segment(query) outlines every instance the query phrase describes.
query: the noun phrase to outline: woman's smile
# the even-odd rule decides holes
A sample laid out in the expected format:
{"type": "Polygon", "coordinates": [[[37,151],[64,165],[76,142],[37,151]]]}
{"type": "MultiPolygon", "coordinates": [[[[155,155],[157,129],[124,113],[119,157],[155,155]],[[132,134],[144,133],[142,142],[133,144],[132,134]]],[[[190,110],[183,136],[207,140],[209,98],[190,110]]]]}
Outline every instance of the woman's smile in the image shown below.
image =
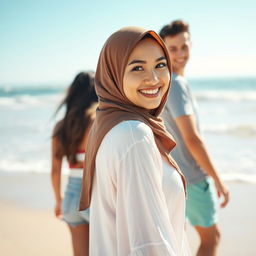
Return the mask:
{"type": "Polygon", "coordinates": [[[156,87],[158,88],[146,88],[138,90],[138,92],[142,94],[144,96],[149,98],[153,98],[158,97],[160,91],[160,87],[156,87]]]}

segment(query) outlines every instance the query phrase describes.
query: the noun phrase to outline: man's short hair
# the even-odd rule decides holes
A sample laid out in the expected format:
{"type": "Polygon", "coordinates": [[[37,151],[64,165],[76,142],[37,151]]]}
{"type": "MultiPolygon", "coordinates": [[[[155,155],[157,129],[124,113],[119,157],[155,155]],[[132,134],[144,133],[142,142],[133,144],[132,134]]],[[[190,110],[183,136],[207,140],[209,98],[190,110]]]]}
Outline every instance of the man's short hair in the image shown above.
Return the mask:
{"type": "Polygon", "coordinates": [[[160,30],[159,34],[162,39],[163,39],[168,36],[174,36],[180,33],[186,32],[190,33],[189,31],[189,27],[188,23],[187,23],[182,20],[176,20],[170,23],[171,24],[166,25],[160,30]]]}

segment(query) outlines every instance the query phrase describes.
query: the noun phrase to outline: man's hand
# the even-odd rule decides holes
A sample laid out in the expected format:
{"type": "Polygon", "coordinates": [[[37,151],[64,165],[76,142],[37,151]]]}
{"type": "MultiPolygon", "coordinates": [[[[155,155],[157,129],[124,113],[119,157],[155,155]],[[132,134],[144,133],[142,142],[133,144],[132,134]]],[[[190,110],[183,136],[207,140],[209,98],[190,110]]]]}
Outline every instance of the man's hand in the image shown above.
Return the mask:
{"type": "Polygon", "coordinates": [[[221,180],[217,180],[216,182],[215,180],[215,185],[219,199],[221,197],[223,197],[223,202],[221,202],[221,208],[223,208],[228,204],[229,200],[229,192],[226,186],[221,180]]]}

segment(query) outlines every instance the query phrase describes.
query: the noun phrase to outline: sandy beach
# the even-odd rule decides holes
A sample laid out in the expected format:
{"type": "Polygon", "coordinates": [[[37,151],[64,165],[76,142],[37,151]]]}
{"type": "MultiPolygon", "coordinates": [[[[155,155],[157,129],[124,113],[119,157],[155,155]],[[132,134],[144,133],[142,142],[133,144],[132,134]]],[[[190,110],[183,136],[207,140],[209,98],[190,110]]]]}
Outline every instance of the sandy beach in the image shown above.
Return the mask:
{"type": "MultiPolygon", "coordinates": [[[[45,174],[21,173],[9,173],[0,172],[0,205],[1,209],[0,214],[0,255],[7,256],[29,256],[40,255],[67,256],[72,255],[69,232],[64,222],[56,219],[53,213],[53,200],[49,175],[45,174]]],[[[230,190],[231,196],[231,201],[227,208],[220,211],[220,225],[222,232],[222,238],[218,256],[252,256],[256,255],[256,245],[255,241],[256,233],[256,220],[255,222],[256,210],[254,196],[256,193],[256,184],[229,182],[227,184],[230,190]]],[[[193,253],[198,244],[198,237],[194,230],[188,225],[188,235],[193,253]]],[[[65,187],[65,177],[63,184],[65,187]]]]}

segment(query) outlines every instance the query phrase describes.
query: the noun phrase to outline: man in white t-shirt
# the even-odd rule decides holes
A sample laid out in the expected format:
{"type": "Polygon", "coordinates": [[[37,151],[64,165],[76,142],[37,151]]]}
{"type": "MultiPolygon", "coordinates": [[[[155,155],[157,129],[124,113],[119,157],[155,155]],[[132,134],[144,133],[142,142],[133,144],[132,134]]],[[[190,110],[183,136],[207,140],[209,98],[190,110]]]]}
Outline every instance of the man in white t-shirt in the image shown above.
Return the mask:
{"type": "Polygon", "coordinates": [[[168,100],[164,111],[162,115],[167,129],[174,137],[177,144],[175,148],[171,153],[183,172],[188,182],[188,199],[186,205],[186,214],[189,221],[195,228],[200,237],[201,242],[196,256],[213,256],[217,254],[217,249],[220,238],[220,231],[217,224],[218,220],[217,208],[219,207],[217,196],[224,197],[220,207],[225,207],[229,199],[229,193],[227,189],[214,166],[201,136],[195,100],[193,98],[184,75],[185,68],[190,55],[191,43],[188,24],[181,20],[177,20],[163,27],[160,32],[160,35],[167,45],[171,58],[174,74],[172,78],[172,85],[168,100]]]}

